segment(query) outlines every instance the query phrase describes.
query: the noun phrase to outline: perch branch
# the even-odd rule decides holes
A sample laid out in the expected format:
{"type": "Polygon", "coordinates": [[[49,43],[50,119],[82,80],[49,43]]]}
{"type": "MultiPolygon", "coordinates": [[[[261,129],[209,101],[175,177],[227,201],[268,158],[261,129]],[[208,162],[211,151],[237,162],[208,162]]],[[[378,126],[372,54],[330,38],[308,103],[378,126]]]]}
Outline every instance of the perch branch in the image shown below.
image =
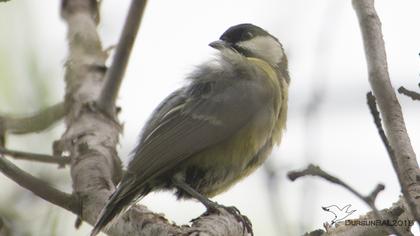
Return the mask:
{"type": "Polygon", "coordinates": [[[385,130],[388,137],[389,143],[394,153],[394,167],[399,179],[402,192],[416,221],[420,224],[420,172],[416,157],[407,132],[401,108],[391,83],[388,72],[386,55],[382,33],[380,20],[374,8],[374,0],[353,0],[352,3],[359,21],[364,47],[368,70],[369,81],[376,99],[383,118],[385,130]]]}
{"type": "Polygon", "coordinates": [[[105,82],[98,101],[98,106],[109,115],[114,113],[116,99],[118,95],[119,89],[123,79],[128,62],[130,54],[134,44],[141,21],[143,15],[147,0],[132,0],[122,33],[120,37],[112,63],[105,76],[105,82]]]}
{"type": "Polygon", "coordinates": [[[15,134],[23,134],[37,132],[45,130],[56,122],[63,118],[66,112],[65,106],[62,102],[49,107],[44,109],[30,116],[18,118],[15,118],[0,116],[0,132],[7,132],[15,134]]]}

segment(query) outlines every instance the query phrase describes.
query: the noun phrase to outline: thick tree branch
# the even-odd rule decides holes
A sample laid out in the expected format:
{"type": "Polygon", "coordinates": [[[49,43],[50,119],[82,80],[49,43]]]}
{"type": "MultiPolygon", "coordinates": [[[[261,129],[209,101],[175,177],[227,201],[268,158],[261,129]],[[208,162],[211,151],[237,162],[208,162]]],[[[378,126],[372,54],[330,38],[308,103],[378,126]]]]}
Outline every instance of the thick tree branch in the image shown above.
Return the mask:
{"type": "Polygon", "coordinates": [[[133,47],[145,8],[147,0],[132,0],[122,33],[117,46],[114,58],[113,57],[112,63],[105,76],[105,82],[98,101],[98,106],[108,114],[113,114],[114,112],[116,100],[122,80],[124,76],[130,54],[133,47]]]}
{"type": "Polygon", "coordinates": [[[381,24],[374,8],[374,0],[353,0],[353,6],[357,15],[362,35],[369,76],[369,81],[376,99],[384,121],[385,130],[391,147],[395,154],[395,161],[396,165],[394,167],[400,181],[401,189],[404,196],[417,222],[420,224],[420,172],[416,157],[408,136],[401,108],[391,83],[388,72],[386,55],[381,28],[381,24]]]}
{"type": "Polygon", "coordinates": [[[28,189],[36,195],[47,201],[70,211],[76,214],[80,214],[80,206],[78,200],[73,196],[69,194],[60,191],[52,187],[47,183],[27,173],[16,166],[0,155],[0,171],[5,175],[11,179],[24,188],[28,189]]]}
{"type": "Polygon", "coordinates": [[[37,162],[50,163],[59,164],[60,167],[70,162],[70,157],[64,156],[58,157],[49,155],[32,153],[25,152],[7,149],[0,146],[0,154],[10,156],[16,159],[23,160],[35,161],[37,162]]]}
{"type": "Polygon", "coordinates": [[[65,104],[61,102],[50,107],[44,109],[30,116],[22,117],[18,117],[14,118],[5,116],[0,116],[0,133],[5,132],[16,134],[24,134],[43,131],[65,116],[66,110],[64,105],[65,104]]]}

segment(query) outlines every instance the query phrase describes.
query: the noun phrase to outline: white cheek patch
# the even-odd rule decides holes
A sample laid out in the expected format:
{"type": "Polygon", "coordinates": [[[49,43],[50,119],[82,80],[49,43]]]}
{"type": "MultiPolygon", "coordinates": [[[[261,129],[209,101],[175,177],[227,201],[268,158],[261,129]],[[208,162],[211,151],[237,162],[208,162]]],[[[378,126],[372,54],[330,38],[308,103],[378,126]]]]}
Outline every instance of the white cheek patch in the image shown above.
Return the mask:
{"type": "Polygon", "coordinates": [[[258,36],[250,40],[238,43],[238,46],[248,50],[253,53],[265,59],[269,62],[273,64],[277,64],[281,62],[283,57],[283,51],[281,47],[277,41],[273,38],[268,36],[258,36]]]}

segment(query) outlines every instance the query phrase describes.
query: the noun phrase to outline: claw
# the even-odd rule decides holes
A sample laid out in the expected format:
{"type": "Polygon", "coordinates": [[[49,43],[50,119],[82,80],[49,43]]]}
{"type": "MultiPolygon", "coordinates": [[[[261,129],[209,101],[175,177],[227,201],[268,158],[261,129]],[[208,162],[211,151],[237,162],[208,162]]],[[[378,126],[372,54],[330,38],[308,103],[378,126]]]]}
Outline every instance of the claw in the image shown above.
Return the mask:
{"type": "Polygon", "coordinates": [[[252,236],[253,236],[252,224],[248,217],[244,215],[242,215],[238,209],[236,207],[232,206],[227,206],[221,205],[215,202],[213,204],[207,208],[207,212],[205,213],[210,214],[215,213],[220,214],[220,210],[217,208],[222,208],[226,210],[229,213],[234,216],[237,221],[241,223],[244,227],[243,232],[245,235],[245,230],[252,236]]]}

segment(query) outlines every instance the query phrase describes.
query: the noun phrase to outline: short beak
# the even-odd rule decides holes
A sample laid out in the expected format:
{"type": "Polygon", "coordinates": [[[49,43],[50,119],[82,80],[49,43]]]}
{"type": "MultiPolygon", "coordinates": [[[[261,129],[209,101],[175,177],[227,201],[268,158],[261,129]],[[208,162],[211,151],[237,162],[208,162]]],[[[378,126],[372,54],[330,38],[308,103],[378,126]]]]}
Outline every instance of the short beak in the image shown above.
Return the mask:
{"type": "Polygon", "coordinates": [[[230,46],[226,42],[222,40],[217,40],[215,41],[210,43],[209,46],[216,49],[220,50],[230,46]]]}

